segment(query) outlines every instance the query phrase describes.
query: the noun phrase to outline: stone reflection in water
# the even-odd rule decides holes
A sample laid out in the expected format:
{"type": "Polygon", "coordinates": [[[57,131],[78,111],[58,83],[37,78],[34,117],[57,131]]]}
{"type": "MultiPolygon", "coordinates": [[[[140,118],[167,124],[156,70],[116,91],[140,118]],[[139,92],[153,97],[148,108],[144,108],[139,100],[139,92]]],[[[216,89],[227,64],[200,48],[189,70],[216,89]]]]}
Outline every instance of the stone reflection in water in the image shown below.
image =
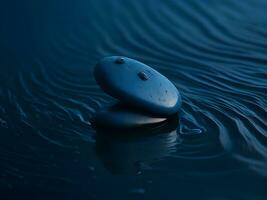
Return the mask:
{"type": "Polygon", "coordinates": [[[98,129],[96,135],[96,151],[97,155],[103,163],[104,167],[108,169],[111,173],[116,174],[129,174],[140,173],[144,167],[148,167],[153,162],[161,159],[167,156],[176,151],[176,147],[181,141],[178,130],[178,119],[173,119],[175,120],[165,122],[164,124],[158,125],[154,127],[145,128],[141,130],[140,129],[132,130],[107,130],[103,129],[101,130],[98,129]]]}

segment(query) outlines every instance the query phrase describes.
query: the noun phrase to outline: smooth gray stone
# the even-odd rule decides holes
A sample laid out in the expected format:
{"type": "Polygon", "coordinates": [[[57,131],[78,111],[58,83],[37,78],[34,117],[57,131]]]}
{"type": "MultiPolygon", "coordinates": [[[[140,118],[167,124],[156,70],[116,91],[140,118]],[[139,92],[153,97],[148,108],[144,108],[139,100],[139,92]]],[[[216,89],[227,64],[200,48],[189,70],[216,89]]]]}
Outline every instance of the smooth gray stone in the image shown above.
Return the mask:
{"type": "Polygon", "coordinates": [[[105,107],[98,111],[97,111],[93,117],[93,121],[92,122],[95,127],[106,128],[121,129],[136,128],[151,125],[153,125],[166,121],[167,119],[163,117],[154,117],[147,113],[143,113],[143,112],[125,105],[119,103],[117,104],[105,107]]]}
{"type": "Polygon", "coordinates": [[[112,56],[103,58],[96,66],[94,72],[95,78],[97,82],[104,91],[110,95],[114,97],[127,104],[144,109],[148,112],[161,116],[166,116],[171,115],[177,113],[181,106],[181,96],[179,92],[175,86],[164,76],[155,70],[148,66],[142,63],[132,59],[126,57],[116,56],[112,56]]]}

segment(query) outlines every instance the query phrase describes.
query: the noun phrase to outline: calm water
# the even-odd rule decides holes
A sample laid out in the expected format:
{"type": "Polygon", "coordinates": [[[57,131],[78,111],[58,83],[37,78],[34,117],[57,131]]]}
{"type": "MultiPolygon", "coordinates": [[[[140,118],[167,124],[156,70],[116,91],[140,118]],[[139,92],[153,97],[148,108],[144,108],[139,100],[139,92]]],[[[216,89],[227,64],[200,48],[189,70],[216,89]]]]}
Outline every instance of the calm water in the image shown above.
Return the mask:
{"type": "Polygon", "coordinates": [[[248,199],[262,200],[267,198],[267,16],[267,4],[266,0],[225,1],[209,0],[170,0],[166,1],[148,0],[117,0],[95,1],[83,0],[70,1],[62,0],[44,1],[26,0],[28,1],[6,2],[0,6],[0,157],[0,199],[159,199],[239,200],[248,199]],[[183,96],[183,104],[178,126],[157,127],[153,130],[154,134],[147,134],[129,137],[102,137],[92,128],[90,121],[93,113],[101,107],[115,101],[102,92],[93,78],[92,70],[96,62],[101,58],[109,55],[124,55],[141,61],[153,67],[173,81],[183,96]]]}

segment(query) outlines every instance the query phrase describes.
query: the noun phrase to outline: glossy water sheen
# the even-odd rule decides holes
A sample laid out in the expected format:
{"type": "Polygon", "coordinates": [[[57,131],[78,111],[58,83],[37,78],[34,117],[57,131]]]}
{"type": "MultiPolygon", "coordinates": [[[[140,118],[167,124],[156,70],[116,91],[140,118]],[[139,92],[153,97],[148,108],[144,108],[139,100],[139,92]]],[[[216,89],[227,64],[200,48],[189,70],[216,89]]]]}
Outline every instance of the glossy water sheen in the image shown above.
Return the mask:
{"type": "Polygon", "coordinates": [[[147,0],[120,0],[92,1],[84,0],[68,1],[64,0],[42,1],[27,0],[29,1],[7,1],[0,6],[0,46],[1,50],[0,67],[0,188],[1,199],[62,199],[168,199],[239,200],[266,200],[267,166],[267,21],[266,15],[267,2],[263,0],[224,1],[210,0],[171,0],[167,1],[147,0]],[[172,81],[179,88],[183,98],[180,126],[173,130],[156,128],[161,134],[147,134],[143,137],[133,138],[104,138],[93,130],[90,122],[92,114],[101,107],[110,103],[114,100],[105,94],[97,85],[93,77],[93,68],[99,59],[110,55],[122,55],[136,59],[153,67],[172,81]]]}

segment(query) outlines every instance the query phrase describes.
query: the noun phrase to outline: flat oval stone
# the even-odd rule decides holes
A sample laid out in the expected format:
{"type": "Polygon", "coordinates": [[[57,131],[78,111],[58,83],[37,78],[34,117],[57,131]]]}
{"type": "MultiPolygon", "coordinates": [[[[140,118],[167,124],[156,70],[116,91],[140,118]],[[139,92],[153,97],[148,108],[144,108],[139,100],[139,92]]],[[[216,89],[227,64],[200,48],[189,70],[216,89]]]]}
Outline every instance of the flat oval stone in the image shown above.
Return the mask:
{"type": "Polygon", "coordinates": [[[99,112],[98,110],[93,117],[93,121],[92,122],[95,127],[106,128],[121,129],[136,128],[151,125],[158,124],[167,120],[166,118],[162,117],[155,117],[143,112],[120,103],[118,103],[113,105],[102,108],[99,112]]]}
{"type": "Polygon", "coordinates": [[[171,115],[178,112],[181,106],[181,96],[179,92],[175,86],[164,76],[155,70],[148,66],[138,61],[126,57],[116,56],[110,56],[102,59],[96,66],[94,72],[95,78],[97,82],[104,91],[115,98],[130,105],[141,108],[151,113],[156,114],[162,116],[166,116],[171,115]]]}

